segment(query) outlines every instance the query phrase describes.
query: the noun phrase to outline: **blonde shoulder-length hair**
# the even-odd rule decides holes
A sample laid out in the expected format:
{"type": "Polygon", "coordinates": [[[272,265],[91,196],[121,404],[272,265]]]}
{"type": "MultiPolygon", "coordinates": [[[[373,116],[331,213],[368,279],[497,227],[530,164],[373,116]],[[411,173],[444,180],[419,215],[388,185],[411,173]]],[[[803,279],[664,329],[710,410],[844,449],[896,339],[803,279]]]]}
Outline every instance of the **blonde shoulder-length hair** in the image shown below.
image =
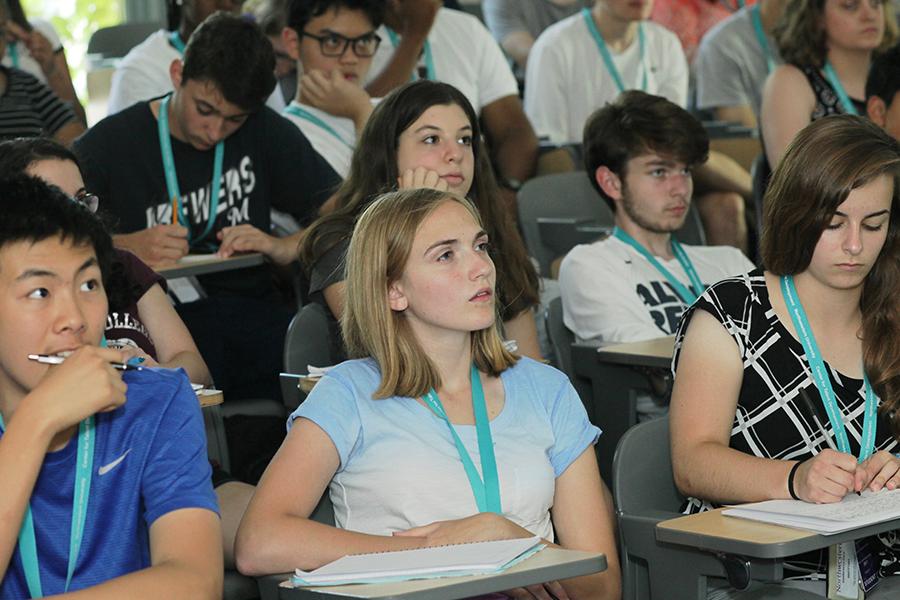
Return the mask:
{"type": "MultiPolygon", "coordinates": [[[[443,202],[457,202],[465,207],[481,227],[481,220],[477,210],[467,199],[450,193],[427,188],[384,193],[368,206],[356,223],[348,250],[346,268],[346,302],[341,322],[343,336],[350,358],[372,357],[378,363],[382,381],[372,397],[383,398],[393,396],[418,397],[441,386],[440,376],[434,364],[425,354],[406,319],[405,313],[392,310],[389,304],[389,289],[403,274],[418,227],[443,202]]],[[[480,371],[496,376],[516,363],[518,358],[503,346],[496,320],[489,328],[471,332],[471,346],[474,363],[480,371]]]]}

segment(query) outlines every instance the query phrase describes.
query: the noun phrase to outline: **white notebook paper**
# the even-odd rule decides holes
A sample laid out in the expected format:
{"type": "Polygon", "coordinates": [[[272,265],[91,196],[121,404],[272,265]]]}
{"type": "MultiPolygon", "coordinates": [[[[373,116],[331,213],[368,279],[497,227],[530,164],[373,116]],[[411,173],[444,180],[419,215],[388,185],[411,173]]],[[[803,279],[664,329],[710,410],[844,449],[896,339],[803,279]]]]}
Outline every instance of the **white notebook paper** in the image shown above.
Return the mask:
{"type": "Polygon", "coordinates": [[[340,585],[354,583],[369,583],[492,573],[500,571],[533,554],[543,547],[539,536],[528,538],[459,544],[400,551],[349,555],[309,572],[297,569],[292,581],[296,585],[340,585]]]}
{"type": "Polygon", "coordinates": [[[825,535],[830,535],[893,519],[900,518],[900,489],[890,491],[885,489],[878,492],[863,491],[862,495],[848,494],[841,502],[828,504],[817,504],[794,500],[773,500],[730,507],[723,511],[724,515],[772,523],[806,530],[825,535]]]}

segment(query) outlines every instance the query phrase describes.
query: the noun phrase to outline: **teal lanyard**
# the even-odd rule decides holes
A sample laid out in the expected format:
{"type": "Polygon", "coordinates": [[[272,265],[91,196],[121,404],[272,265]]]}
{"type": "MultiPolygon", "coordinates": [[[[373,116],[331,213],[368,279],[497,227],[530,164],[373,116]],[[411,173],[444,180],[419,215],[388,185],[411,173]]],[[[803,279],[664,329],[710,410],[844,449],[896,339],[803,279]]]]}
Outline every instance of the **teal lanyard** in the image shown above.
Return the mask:
{"type": "MultiPolygon", "coordinates": [[[[819,392],[834,433],[839,451],[850,454],[850,447],[845,428],[835,398],[835,393],[807,317],[797,294],[792,275],[780,277],[781,290],[790,316],[807,358],[814,382],[819,392]]],[[[875,443],[877,407],[878,400],[864,371],[865,396],[866,394],[863,430],[858,461],[862,462],[870,456],[874,450],[875,443]]]]}
{"type": "Polygon", "coordinates": [[[327,132],[348,148],[353,150],[354,146],[343,139],[337,131],[322,119],[303,108],[295,102],[291,102],[284,110],[285,113],[291,114],[299,118],[310,122],[327,132]]]}
{"type": "MultiPolygon", "coordinates": [[[[433,81],[437,80],[431,49],[430,42],[426,39],[424,46],[424,55],[426,70],[426,79],[433,81]]],[[[399,37],[395,31],[385,26],[389,38],[393,47],[396,48],[399,44],[399,37]]],[[[415,80],[419,78],[416,73],[414,73],[410,80],[415,80]]]]}
{"type": "MultiPolygon", "coordinates": [[[[67,575],[64,591],[68,591],[77,563],[82,541],[90,494],[95,440],[94,416],[91,416],[79,423],[78,431],[76,469],[73,496],[73,503],[67,575]]],[[[31,598],[42,598],[43,594],[40,577],[40,572],[35,531],[30,502],[26,509],[18,538],[18,547],[27,585],[31,598]]],[[[5,429],[5,425],[0,414],[0,428],[5,429]]]]}
{"type": "MultiPolygon", "coordinates": [[[[616,66],[604,40],[594,22],[590,9],[584,7],[581,12],[588,28],[591,34],[594,39],[607,70],[613,79],[618,88],[619,92],[623,92],[627,89],[616,66]]],[[[638,30],[638,35],[640,59],[642,75],[641,91],[647,91],[648,80],[647,69],[644,61],[645,55],[645,40],[643,26],[639,23],[638,30]]]]}
{"type": "Polygon", "coordinates": [[[830,61],[826,61],[823,69],[827,78],[843,106],[845,114],[855,115],[859,114],[846,92],[830,61]]]}
{"type": "Polygon", "coordinates": [[[18,68],[20,63],[18,50],[16,41],[8,45],[7,50],[11,60],[11,64],[14,68],[18,68]]]}
{"type": "Polygon", "coordinates": [[[645,248],[631,236],[616,226],[611,234],[618,239],[629,245],[642,255],[654,268],[663,275],[684,303],[690,305],[702,294],[705,288],[687,254],[681,246],[673,237],[669,240],[675,256],[690,280],[692,290],[685,286],[645,248]]]}
{"type": "Polygon", "coordinates": [[[759,3],[750,8],[750,12],[751,18],[757,39],[767,63],[767,72],[770,73],[775,69],[775,62],[769,47],[768,40],[762,25],[759,3]]]}
{"type": "Polygon", "coordinates": [[[185,49],[185,43],[182,39],[178,31],[172,31],[169,35],[169,41],[172,46],[183,56],[185,49]]]}
{"type": "MultiPolygon", "coordinates": [[[[158,127],[159,141],[164,169],[168,195],[172,202],[173,208],[172,222],[177,222],[190,230],[190,226],[180,192],[171,144],[168,122],[168,106],[171,98],[171,94],[163,98],[160,105],[158,121],[158,127]]],[[[224,152],[224,139],[216,144],[215,148],[213,174],[211,184],[209,215],[206,226],[202,234],[193,240],[189,233],[189,241],[191,245],[197,244],[206,238],[211,231],[217,216],[222,174],[222,167],[224,152]]]]}
{"type": "Polygon", "coordinates": [[[474,364],[471,368],[471,380],[472,400],[483,478],[479,474],[471,458],[450,421],[434,389],[430,390],[422,399],[438,417],[444,420],[450,431],[471,486],[479,512],[490,512],[501,514],[500,489],[489,419],[487,413],[484,395],[477,369],[474,364]]]}

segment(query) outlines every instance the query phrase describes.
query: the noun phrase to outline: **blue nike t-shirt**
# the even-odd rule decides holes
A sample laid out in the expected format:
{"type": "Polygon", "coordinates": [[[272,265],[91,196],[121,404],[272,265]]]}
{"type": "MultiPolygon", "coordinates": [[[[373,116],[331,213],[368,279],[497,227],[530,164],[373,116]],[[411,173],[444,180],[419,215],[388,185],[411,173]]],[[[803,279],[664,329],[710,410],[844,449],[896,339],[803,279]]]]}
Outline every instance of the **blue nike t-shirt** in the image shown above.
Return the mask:
{"type": "MultiPolygon", "coordinates": [[[[203,508],[219,512],[212,487],[204,427],[199,403],[183,370],[146,369],[126,373],[124,379],[128,386],[125,404],[114,411],[96,414],[96,441],[89,503],[81,549],[69,591],[87,588],[119,576],[150,566],[149,529],[156,519],[172,511],[184,508],[203,508]]],[[[44,596],[64,592],[68,563],[77,442],[76,434],[64,448],[46,455],[31,498],[41,580],[44,596]]],[[[17,547],[0,587],[0,599],[30,598],[17,547]]]]}

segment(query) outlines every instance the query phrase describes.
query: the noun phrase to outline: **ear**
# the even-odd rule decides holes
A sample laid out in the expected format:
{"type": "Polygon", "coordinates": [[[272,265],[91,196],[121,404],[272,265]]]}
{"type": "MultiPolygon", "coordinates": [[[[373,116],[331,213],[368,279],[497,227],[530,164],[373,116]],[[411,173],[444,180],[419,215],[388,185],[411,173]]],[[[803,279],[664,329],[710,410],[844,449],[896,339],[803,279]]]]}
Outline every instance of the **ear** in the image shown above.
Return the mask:
{"type": "Polygon", "coordinates": [[[877,96],[871,96],[866,103],[867,116],[872,122],[881,127],[885,127],[886,119],[887,107],[884,100],[877,96]]]}
{"type": "Polygon", "coordinates": [[[595,170],[594,177],[596,182],[600,188],[606,195],[615,200],[619,200],[622,196],[621,192],[622,184],[621,180],[618,175],[605,166],[600,166],[595,170]]]}
{"type": "Polygon", "coordinates": [[[403,292],[402,287],[399,281],[398,281],[391,284],[388,291],[389,303],[392,310],[398,312],[404,312],[408,307],[408,300],[403,292]]]}
{"type": "Polygon", "coordinates": [[[183,65],[182,60],[177,58],[172,61],[169,70],[170,78],[172,82],[174,89],[180,88],[182,83],[183,65]]]}
{"type": "Polygon", "coordinates": [[[283,27],[281,34],[281,40],[284,46],[285,52],[295,61],[299,61],[300,57],[300,37],[296,31],[290,27],[283,27]]]}

